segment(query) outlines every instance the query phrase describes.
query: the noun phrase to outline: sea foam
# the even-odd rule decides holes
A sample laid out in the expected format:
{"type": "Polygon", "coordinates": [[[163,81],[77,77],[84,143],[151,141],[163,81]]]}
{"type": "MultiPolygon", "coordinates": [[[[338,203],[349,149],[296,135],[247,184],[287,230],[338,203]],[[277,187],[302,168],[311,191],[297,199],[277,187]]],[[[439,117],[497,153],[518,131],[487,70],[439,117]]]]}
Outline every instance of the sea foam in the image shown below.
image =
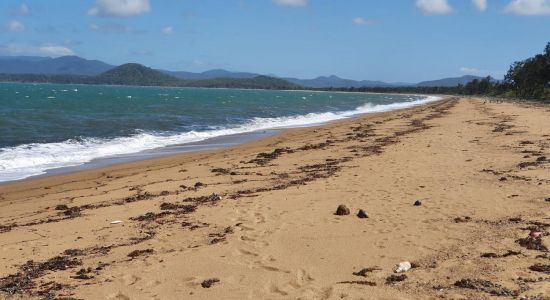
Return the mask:
{"type": "Polygon", "coordinates": [[[108,157],[129,155],[147,150],[169,146],[202,141],[215,137],[246,133],[262,130],[295,127],[309,126],[347,118],[360,114],[381,112],[410,107],[438,100],[437,96],[429,96],[420,100],[381,105],[375,105],[368,103],[353,110],[336,112],[314,113],[302,115],[271,118],[254,118],[239,126],[202,131],[192,131],[175,134],[168,134],[149,132],[144,132],[131,136],[108,139],[92,138],[87,138],[76,140],[71,140],[55,143],[36,143],[20,145],[13,147],[0,148],[0,182],[17,180],[46,173],[47,170],[66,167],[77,166],[98,159],[108,157]]]}

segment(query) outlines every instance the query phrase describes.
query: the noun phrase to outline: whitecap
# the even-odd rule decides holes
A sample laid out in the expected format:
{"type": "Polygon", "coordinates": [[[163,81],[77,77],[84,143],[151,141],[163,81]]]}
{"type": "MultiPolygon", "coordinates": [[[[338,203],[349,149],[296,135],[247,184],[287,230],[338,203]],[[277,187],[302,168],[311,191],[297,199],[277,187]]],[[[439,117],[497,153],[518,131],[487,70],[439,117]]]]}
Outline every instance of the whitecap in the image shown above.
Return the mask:
{"type": "Polygon", "coordinates": [[[75,166],[83,164],[99,158],[132,154],[147,150],[169,146],[196,142],[216,137],[271,129],[308,126],[348,118],[360,114],[382,112],[410,107],[434,101],[441,98],[430,96],[420,100],[379,105],[368,103],[350,111],[315,113],[300,115],[271,118],[253,118],[244,124],[228,128],[217,128],[205,131],[191,131],[171,135],[167,135],[151,132],[142,132],[133,136],[110,139],[86,138],[55,143],[41,143],[25,144],[13,147],[0,148],[0,181],[7,181],[16,180],[43,174],[48,170],[56,168],[75,166]]]}

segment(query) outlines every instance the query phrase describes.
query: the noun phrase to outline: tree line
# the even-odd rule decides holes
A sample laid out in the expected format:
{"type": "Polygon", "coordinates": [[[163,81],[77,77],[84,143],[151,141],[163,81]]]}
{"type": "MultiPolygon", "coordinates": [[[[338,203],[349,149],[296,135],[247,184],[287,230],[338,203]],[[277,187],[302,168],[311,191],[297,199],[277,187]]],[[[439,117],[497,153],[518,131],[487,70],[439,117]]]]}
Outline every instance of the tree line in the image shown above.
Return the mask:
{"type": "Polygon", "coordinates": [[[460,84],[453,87],[435,87],[413,86],[385,87],[333,88],[319,90],[338,91],[365,92],[394,93],[444,94],[463,95],[477,95],[498,97],[528,99],[533,100],[550,101],[550,41],[542,53],[521,61],[514,62],[502,81],[496,80],[489,76],[482,79],[475,79],[464,85],[460,84]]]}

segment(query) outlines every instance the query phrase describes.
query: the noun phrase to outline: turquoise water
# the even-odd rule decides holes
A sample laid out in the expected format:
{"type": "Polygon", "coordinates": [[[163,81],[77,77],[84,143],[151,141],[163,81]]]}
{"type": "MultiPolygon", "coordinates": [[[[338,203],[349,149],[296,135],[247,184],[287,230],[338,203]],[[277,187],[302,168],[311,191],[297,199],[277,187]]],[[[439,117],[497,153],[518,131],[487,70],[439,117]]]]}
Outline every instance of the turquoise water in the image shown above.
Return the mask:
{"type": "Polygon", "coordinates": [[[389,95],[358,93],[332,93],[328,92],[179,88],[77,85],[0,83],[0,181],[14,180],[41,174],[50,169],[77,165],[105,157],[120,156],[157,148],[200,141],[215,137],[275,128],[305,126],[349,117],[357,114],[394,109],[433,100],[424,96],[389,95]]]}

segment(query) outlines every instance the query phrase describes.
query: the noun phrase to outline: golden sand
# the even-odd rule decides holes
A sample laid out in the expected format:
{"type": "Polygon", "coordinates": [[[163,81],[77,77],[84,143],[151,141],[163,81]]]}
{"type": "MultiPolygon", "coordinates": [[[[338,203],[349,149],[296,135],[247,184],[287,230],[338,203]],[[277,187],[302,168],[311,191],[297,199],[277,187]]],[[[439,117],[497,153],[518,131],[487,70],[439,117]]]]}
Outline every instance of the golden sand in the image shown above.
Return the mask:
{"type": "Polygon", "coordinates": [[[0,185],[0,291],[0,297],[28,298],[71,297],[82,299],[424,299],[447,298],[461,299],[516,298],[520,296],[550,295],[549,254],[543,249],[550,244],[550,157],[550,107],[524,104],[492,103],[478,99],[447,98],[441,101],[405,110],[369,115],[316,127],[285,130],[279,135],[226,149],[173,156],[103,168],[0,185]],[[395,264],[409,260],[415,268],[395,275],[395,264]],[[335,212],[340,203],[350,208],[351,214],[338,217],[335,212]],[[364,209],[370,218],[357,218],[358,209],[364,209]],[[423,205],[412,205],[418,199],[423,205]]]}

